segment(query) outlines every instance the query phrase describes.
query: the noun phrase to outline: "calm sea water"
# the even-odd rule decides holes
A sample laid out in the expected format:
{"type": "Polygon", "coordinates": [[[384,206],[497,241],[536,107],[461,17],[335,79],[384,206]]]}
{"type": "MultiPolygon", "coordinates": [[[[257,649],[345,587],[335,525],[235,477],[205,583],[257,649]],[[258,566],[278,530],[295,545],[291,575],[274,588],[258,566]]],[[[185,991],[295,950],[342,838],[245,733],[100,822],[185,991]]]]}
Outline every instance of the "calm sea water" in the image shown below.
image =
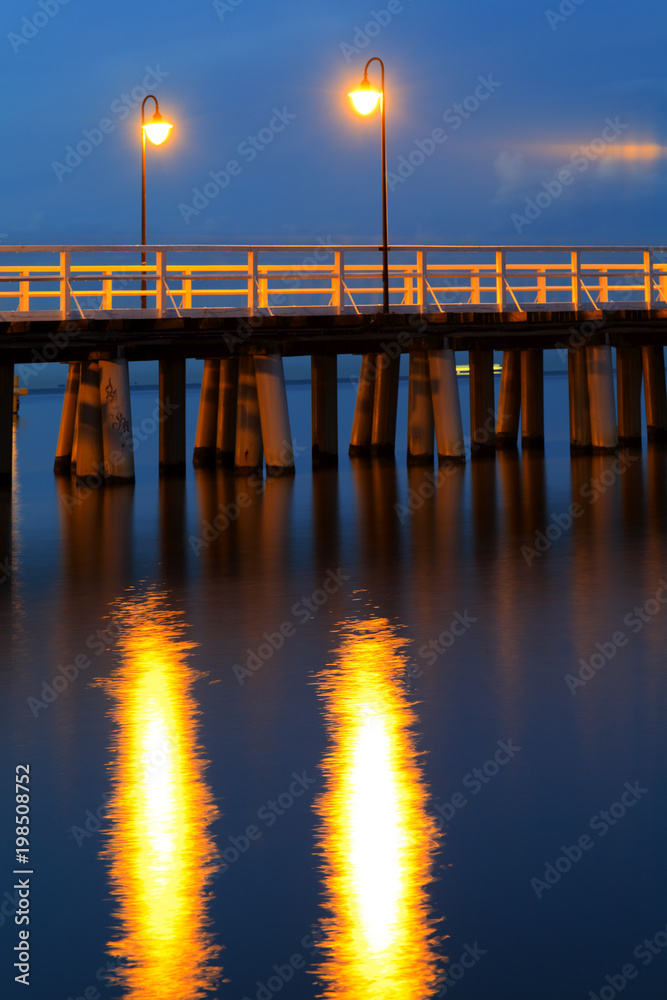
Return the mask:
{"type": "MultiPolygon", "coordinates": [[[[2,841],[0,931],[2,995],[52,1000],[192,1000],[203,998],[393,1000],[452,995],[458,1000],[663,999],[667,977],[665,808],[667,601],[667,451],[645,446],[640,453],[569,459],[566,377],[553,375],[546,380],[546,455],[499,454],[495,460],[478,459],[433,482],[434,470],[405,468],[407,383],[402,381],[396,463],[351,461],[346,456],[355,389],[340,384],[340,469],[310,472],[309,386],[290,385],[289,402],[299,470],[294,478],[263,481],[189,470],[186,479],[158,481],[156,433],[137,446],[137,485],[82,493],[52,473],[61,397],[34,392],[23,400],[17,427],[14,495],[0,498],[0,557],[11,556],[12,576],[2,584],[2,841]],[[30,765],[29,924],[15,924],[14,778],[16,764],[30,765]],[[13,981],[21,928],[29,929],[30,988],[13,981]]],[[[133,392],[133,423],[149,417],[155,405],[155,390],[133,392]]],[[[195,427],[198,393],[188,392],[189,428],[195,427]]]]}

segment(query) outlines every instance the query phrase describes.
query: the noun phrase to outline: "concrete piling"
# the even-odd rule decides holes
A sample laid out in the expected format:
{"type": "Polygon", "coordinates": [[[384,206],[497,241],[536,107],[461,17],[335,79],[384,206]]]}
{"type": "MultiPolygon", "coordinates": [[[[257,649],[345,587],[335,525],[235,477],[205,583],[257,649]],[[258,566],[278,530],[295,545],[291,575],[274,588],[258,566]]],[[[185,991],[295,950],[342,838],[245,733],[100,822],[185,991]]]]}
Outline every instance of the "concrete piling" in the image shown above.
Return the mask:
{"type": "Polygon", "coordinates": [[[267,475],[281,475],[295,472],[293,450],[282,357],[277,354],[255,355],[255,375],[261,427],[261,432],[264,448],[267,475]]]}
{"type": "Polygon", "coordinates": [[[667,399],[665,379],[664,353],[662,345],[650,345],[642,347],[642,359],[647,430],[648,441],[667,441],[667,399]]]}
{"type": "Polygon", "coordinates": [[[465,448],[454,351],[450,349],[428,351],[429,372],[431,387],[431,394],[438,458],[439,462],[449,461],[465,462],[465,448]]]}
{"type": "Polygon", "coordinates": [[[103,448],[105,467],[105,481],[109,483],[133,483],[135,479],[134,456],[128,363],[124,357],[111,360],[101,360],[100,365],[100,388],[103,448]]]}
{"type": "Polygon", "coordinates": [[[409,355],[408,433],[407,456],[407,464],[431,464],[434,458],[434,417],[428,352],[418,351],[409,355]]]}
{"type": "Polygon", "coordinates": [[[503,354],[502,368],[496,424],[496,448],[517,448],[517,443],[521,409],[521,352],[516,350],[505,350],[503,354]]]}
{"type": "Polygon", "coordinates": [[[375,394],[374,398],[371,443],[371,454],[375,456],[393,457],[395,449],[396,422],[398,395],[400,367],[400,355],[393,358],[386,354],[382,353],[377,355],[377,370],[375,394]]]}
{"type": "Polygon", "coordinates": [[[255,372],[255,359],[251,356],[243,356],[239,360],[237,411],[235,453],[235,469],[238,474],[246,475],[262,471],[263,464],[262,432],[255,372]]]}
{"type": "Polygon", "coordinates": [[[373,414],[377,367],[377,355],[367,354],[362,357],[354,412],[349,451],[351,457],[370,455],[371,449],[373,414]]]}
{"type": "Polygon", "coordinates": [[[14,395],[14,364],[0,364],[0,486],[10,486],[12,481],[13,443],[14,422],[13,417],[14,395]]]}
{"type": "Polygon", "coordinates": [[[220,361],[219,374],[219,387],[216,440],[216,460],[219,465],[225,467],[233,467],[235,460],[235,448],[238,392],[239,362],[238,358],[225,358],[220,361]]]}
{"type": "Polygon", "coordinates": [[[611,347],[604,345],[586,347],[587,368],[590,405],[591,443],[595,451],[607,451],[614,450],[618,444],[611,347]]]}
{"type": "Polygon", "coordinates": [[[193,457],[193,464],[197,467],[209,467],[215,465],[216,459],[216,447],[220,374],[220,361],[216,359],[206,359],[204,364],[197,424],[193,457]]]}
{"type": "Polygon", "coordinates": [[[72,464],[80,376],[80,364],[75,362],[68,365],[67,377],[62,409],[59,433],[54,464],[54,473],[59,474],[70,473],[72,464]]]}
{"type": "Polygon", "coordinates": [[[543,391],[543,350],[521,350],[521,413],[522,447],[544,448],[544,414],[543,391]]]}
{"type": "Polygon", "coordinates": [[[337,355],[311,356],[311,404],[312,426],[312,467],[334,466],[338,464],[338,418],[337,395],[337,355]]]}
{"type": "Polygon", "coordinates": [[[568,351],[568,379],[570,430],[570,451],[574,454],[585,453],[591,451],[591,437],[590,406],[585,348],[568,351]]]}
{"type": "Polygon", "coordinates": [[[78,415],[76,457],[76,473],[78,479],[86,480],[103,475],[104,469],[104,461],[100,389],[100,364],[96,361],[87,361],[81,363],[80,381],[78,397],[78,415]]]}
{"type": "Polygon", "coordinates": [[[617,347],[616,352],[618,415],[618,442],[633,447],[641,447],[641,398],[642,376],[642,356],[640,348],[632,347],[617,347]]]}
{"type": "Polygon", "coordinates": [[[471,451],[473,456],[493,453],[495,449],[494,390],[493,350],[470,350],[469,355],[470,379],[470,411],[471,451]]]}

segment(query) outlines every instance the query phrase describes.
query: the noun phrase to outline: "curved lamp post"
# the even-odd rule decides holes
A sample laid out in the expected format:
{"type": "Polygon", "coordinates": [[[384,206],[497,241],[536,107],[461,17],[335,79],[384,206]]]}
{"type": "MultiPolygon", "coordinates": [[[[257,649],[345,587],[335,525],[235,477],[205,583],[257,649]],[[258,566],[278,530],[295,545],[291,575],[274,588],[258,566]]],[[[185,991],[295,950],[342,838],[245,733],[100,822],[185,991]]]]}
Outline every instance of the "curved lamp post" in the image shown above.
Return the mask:
{"type": "Polygon", "coordinates": [[[382,185],[383,261],[383,313],[389,313],[388,244],[387,195],[386,137],[385,132],[385,70],[383,61],[376,56],[368,60],[364,70],[364,75],[358,89],[349,94],[357,111],[364,115],[369,115],[380,101],[381,127],[382,185]],[[368,69],[370,64],[375,61],[379,63],[381,70],[381,88],[379,92],[373,89],[368,79],[368,69]]]}
{"type": "MultiPolygon", "coordinates": [[[[146,244],[146,136],[154,144],[158,145],[164,142],[173,126],[168,122],[163,120],[160,114],[157,98],[151,94],[143,100],[141,108],[142,138],[142,206],[141,229],[141,243],[144,248],[146,244]],[[155,112],[150,122],[145,122],[145,105],[148,100],[153,100],[155,104],[155,112]]],[[[146,298],[143,293],[141,297],[141,308],[146,308],[146,298]]],[[[142,250],[142,268],[146,263],[146,252],[142,250]]],[[[146,290],[145,276],[141,284],[142,293],[146,290]]]]}

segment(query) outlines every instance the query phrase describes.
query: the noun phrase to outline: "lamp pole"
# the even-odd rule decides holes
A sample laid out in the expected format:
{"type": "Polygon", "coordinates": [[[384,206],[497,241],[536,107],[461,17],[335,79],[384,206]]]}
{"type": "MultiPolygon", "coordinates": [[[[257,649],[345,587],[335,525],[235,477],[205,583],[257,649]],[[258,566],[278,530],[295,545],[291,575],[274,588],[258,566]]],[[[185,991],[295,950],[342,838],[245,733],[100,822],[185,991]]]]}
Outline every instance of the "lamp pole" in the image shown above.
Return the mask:
{"type": "Polygon", "coordinates": [[[141,234],[142,256],[141,309],[146,308],[146,298],[145,294],[146,288],[145,274],[146,254],[145,250],[146,240],[146,135],[155,145],[163,142],[172,127],[168,122],[164,122],[160,114],[157,97],[149,93],[144,99],[141,106],[142,158],[141,202],[141,234]],[[145,106],[148,100],[152,100],[155,105],[155,111],[152,121],[146,125],[145,118],[145,106]]]}
{"type": "Polygon", "coordinates": [[[389,281],[388,258],[388,229],[387,184],[386,141],[385,114],[385,69],[383,61],[377,57],[373,57],[367,61],[364,71],[364,76],[358,91],[350,95],[360,113],[367,114],[374,109],[377,102],[377,97],[371,104],[369,100],[364,101],[363,106],[355,101],[355,95],[364,95],[368,98],[372,93],[368,77],[368,69],[372,62],[378,62],[381,70],[380,110],[381,122],[381,158],[382,210],[382,255],[383,311],[386,315],[389,311],[389,281]]]}

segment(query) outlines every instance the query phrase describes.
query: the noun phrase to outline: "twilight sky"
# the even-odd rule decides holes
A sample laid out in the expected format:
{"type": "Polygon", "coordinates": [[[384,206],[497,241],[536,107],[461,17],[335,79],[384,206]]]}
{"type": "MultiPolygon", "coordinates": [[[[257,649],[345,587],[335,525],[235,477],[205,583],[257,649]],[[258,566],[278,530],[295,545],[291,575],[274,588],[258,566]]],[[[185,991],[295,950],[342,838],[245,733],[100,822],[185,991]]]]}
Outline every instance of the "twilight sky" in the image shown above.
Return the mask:
{"type": "Polygon", "coordinates": [[[140,231],[140,98],[154,91],[164,116],[176,124],[169,142],[148,149],[148,242],[377,242],[380,238],[380,138],[378,114],[365,119],[352,112],[346,93],[360,81],[366,59],[377,54],[386,61],[390,243],[664,244],[667,240],[667,134],[666,7],[657,0],[555,0],[551,8],[541,0],[377,0],[160,0],[97,2],[86,0],[3,0],[0,12],[5,139],[1,168],[0,242],[9,243],[139,243],[140,231]]]}

